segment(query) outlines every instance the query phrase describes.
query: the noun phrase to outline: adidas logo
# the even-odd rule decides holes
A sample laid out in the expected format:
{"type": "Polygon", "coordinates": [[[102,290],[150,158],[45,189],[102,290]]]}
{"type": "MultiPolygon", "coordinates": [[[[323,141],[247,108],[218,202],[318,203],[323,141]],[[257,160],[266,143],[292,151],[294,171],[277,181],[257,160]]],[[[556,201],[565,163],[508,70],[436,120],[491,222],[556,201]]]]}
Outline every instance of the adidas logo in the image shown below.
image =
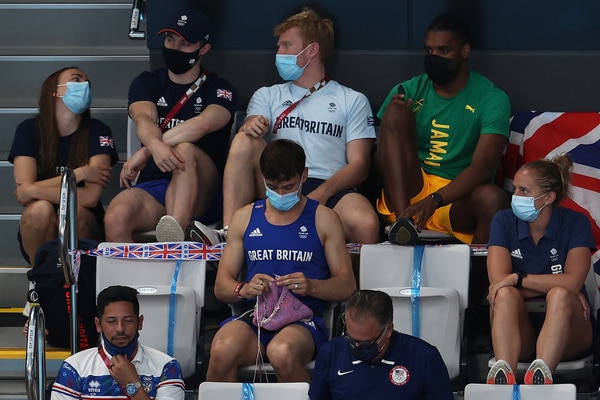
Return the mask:
{"type": "Polygon", "coordinates": [[[164,97],[162,97],[156,102],[157,106],[164,107],[168,107],[168,105],[164,97]]]}
{"type": "Polygon", "coordinates": [[[249,235],[249,237],[261,237],[263,236],[259,228],[255,228],[249,235]]]}
{"type": "Polygon", "coordinates": [[[287,107],[292,105],[292,101],[290,100],[286,100],[286,101],[282,103],[282,107],[283,106],[287,107]]]}
{"type": "Polygon", "coordinates": [[[511,252],[511,257],[517,258],[519,259],[523,259],[520,249],[516,249],[511,252]]]}

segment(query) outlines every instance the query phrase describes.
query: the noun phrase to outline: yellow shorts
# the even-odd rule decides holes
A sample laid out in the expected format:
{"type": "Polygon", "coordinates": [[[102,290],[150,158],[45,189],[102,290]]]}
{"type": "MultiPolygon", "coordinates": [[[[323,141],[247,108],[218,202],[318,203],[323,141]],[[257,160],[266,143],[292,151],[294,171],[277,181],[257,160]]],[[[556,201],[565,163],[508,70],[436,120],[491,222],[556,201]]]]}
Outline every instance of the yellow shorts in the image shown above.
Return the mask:
{"type": "MultiPolygon", "coordinates": [[[[473,235],[472,233],[457,232],[452,229],[449,216],[451,204],[447,204],[435,210],[434,214],[430,218],[426,223],[424,228],[430,230],[451,234],[462,242],[468,244],[472,243],[473,235]]],[[[411,205],[427,197],[448,184],[451,180],[433,175],[428,175],[421,169],[423,180],[423,188],[418,194],[411,199],[411,205]]],[[[393,223],[396,219],[395,213],[389,210],[385,202],[384,189],[382,189],[381,195],[376,201],[376,206],[378,213],[382,215],[385,220],[389,223],[393,223]]]]}

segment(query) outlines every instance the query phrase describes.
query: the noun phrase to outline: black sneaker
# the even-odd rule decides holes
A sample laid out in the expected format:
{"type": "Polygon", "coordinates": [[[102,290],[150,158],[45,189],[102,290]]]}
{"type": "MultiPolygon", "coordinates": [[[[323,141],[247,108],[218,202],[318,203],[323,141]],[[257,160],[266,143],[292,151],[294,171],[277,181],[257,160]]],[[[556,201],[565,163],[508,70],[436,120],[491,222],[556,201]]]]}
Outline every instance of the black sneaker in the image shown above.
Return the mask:
{"type": "Polygon", "coordinates": [[[415,226],[413,220],[410,218],[398,218],[393,224],[386,228],[386,232],[388,236],[388,239],[391,243],[401,245],[413,245],[417,242],[418,238],[418,231],[415,226]]]}

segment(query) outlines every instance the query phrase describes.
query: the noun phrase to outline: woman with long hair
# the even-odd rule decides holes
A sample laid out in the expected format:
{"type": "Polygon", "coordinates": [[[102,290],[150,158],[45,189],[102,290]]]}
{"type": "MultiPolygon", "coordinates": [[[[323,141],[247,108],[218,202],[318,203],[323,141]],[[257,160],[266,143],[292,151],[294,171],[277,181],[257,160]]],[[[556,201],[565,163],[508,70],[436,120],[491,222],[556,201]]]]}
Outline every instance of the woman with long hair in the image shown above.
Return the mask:
{"type": "Polygon", "coordinates": [[[36,117],[21,122],[17,128],[8,160],[14,164],[14,176],[16,184],[15,196],[19,204],[25,208],[20,221],[18,237],[24,257],[32,265],[39,247],[46,242],[57,237],[58,225],[57,211],[60,198],[61,172],[65,166],[74,170],[77,183],[77,227],[78,237],[96,240],[103,240],[102,220],[104,211],[99,197],[110,180],[111,168],[118,160],[110,128],[102,122],[90,117],[91,96],[89,79],[83,71],[76,67],[67,67],[53,73],[42,84],[39,100],[39,111],[36,117]]]}
{"type": "Polygon", "coordinates": [[[566,154],[550,160],[537,160],[523,165],[516,173],[513,181],[514,193],[512,197],[511,208],[498,212],[492,222],[488,247],[487,265],[490,284],[488,298],[490,305],[492,341],[496,360],[487,377],[487,383],[515,384],[515,373],[518,361],[531,362],[524,378],[525,384],[548,384],[553,382],[552,373],[560,361],[578,358],[591,350],[593,337],[589,303],[586,297],[584,282],[591,266],[591,251],[596,249],[589,220],[581,213],[559,206],[562,199],[567,195],[572,161],[566,154]],[[535,303],[546,312],[528,312],[527,304],[535,303]]]}

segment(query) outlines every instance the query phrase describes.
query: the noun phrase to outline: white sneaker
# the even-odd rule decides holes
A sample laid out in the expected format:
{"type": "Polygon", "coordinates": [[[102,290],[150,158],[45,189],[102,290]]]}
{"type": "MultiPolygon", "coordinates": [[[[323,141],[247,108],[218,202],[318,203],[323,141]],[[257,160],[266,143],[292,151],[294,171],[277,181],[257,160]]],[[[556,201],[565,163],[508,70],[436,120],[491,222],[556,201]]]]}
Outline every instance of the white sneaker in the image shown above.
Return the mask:
{"type": "Polygon", "coordinates": [[[162,242],[178,242],[183,241],[185,237],[184,232],[182,228],[179,224],[175,218],[169,215],[164,215],[159,221],[155,229],[157,241],[162,242]]]}
{"type": "Polygon", "coordinates": [[[207,245],[212,246],[217,245],[215,244],[226,242],[227,234],[227,229],[225,228],[217,230],[209,227],[205,225],[198,221],[192,221],[187,227],[185,236],[186,240],[190,241],[203,243],[207,245]]]}
{"type": "Polygon", "coordinates": [[[227,226],[220,229],[214,229],[214,230],[217,234],[219,237],[221,243],[225,242],[227,241],[228,227],[229,226],[227,226]]]}

